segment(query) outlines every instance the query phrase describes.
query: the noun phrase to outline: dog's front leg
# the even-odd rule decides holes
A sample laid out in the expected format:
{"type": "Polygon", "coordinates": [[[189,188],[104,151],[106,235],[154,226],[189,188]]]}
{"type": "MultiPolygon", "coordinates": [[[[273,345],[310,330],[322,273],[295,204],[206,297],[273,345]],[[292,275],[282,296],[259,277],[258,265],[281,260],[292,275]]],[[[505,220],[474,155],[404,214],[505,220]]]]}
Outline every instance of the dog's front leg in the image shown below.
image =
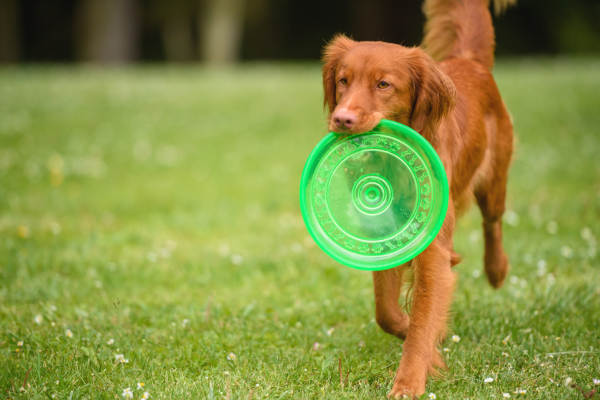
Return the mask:
{"type": "Polygon", "coordinates": [[[388,396],[390,398],[401,398],[405,395],[409,397],[422,395],[425,391],[428,373],[436,373],[435,367],[444,368],[444,362],[437,348],[441,335],[445,330],[455,279],[454,274],[451,270],[451,259],[452,251],[451,242],[446,244],[438,237],[413,261],[414,275],[414,285],[412,299],[412,307],[407,337],[404,343],[402,356],[392,389],[388,396]]]}

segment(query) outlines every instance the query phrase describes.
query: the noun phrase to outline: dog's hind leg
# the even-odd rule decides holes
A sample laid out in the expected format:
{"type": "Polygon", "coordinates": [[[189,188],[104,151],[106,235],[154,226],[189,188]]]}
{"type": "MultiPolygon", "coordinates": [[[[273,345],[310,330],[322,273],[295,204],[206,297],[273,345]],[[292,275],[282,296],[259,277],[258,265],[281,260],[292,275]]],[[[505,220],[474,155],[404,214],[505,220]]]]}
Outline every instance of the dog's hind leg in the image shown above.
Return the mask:
{"type": "Polygon", "coordinates": [[[394,268],[382,271],[374,271],[373,276],[376,312],[376,321],[383,330],[404,340],[408,331],[409,322],[409,318],[407,314],[403,312],[399,304],[399,298],[403,283],[404,266],[394,268]]]}
{"type": "Polygon", "coordinates": [[[483,225],[485,244],[484,264],[486,274],[491,285],[495,288],[500,288],[503,284],[510,268],[507,256],[502,245],[502,217],[505,210],[505,202],[508,171],[512,153],[513,137],[512,125],[507,113],[497,120],[497,129],[494,140],[493,158],[490,166],[488,178],[486,184],[475,191],[475,195],[483,217],[483,225]]]}

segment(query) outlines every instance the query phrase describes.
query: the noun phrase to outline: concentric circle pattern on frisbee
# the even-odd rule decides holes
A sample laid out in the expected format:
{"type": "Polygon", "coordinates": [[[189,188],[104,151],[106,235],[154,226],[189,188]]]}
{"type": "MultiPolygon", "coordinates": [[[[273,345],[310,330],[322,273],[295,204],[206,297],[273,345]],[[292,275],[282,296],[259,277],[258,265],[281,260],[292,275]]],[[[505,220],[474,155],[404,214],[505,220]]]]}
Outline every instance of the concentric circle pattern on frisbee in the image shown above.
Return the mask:
{"type": "Polygon", "coordinates": [[[300,197],[302,213],[308,230],[317,243],[326,253],[339,262],[351,267],[367,270],[380,270],[394,267],[410,260],[423,251],[436,236],[444,220],[448,202],[448,185],[443,165],[436,152],[426,140],[411,128],[392,121],[383,120],[372,132],[356,135],[346,135],[331,133],[321,141],[313,151],[305,166],[301,183],[300,197]]]}

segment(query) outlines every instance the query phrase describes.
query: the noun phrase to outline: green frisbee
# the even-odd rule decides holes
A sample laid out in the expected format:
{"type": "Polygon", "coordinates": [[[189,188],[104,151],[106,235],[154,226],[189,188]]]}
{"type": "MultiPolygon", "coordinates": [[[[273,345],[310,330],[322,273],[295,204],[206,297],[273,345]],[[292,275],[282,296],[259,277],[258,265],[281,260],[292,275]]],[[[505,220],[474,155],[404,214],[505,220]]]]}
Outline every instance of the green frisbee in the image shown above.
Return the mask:
{"type": "Polygon", "coordinates": [[[419,134],[408,126],[389,120],[383,120],[370,132],[354,135],[330,133],[317,145],[308,158],[302,174],[300,189],[300,202],[302,214],[309,233],[322,250],[341,264],[358,269],[375,271],[392,268],[413,259],[431,243],[441,228],[447,211],[449,195],[448,183],[443,164],[433,147],[419,134]]]}

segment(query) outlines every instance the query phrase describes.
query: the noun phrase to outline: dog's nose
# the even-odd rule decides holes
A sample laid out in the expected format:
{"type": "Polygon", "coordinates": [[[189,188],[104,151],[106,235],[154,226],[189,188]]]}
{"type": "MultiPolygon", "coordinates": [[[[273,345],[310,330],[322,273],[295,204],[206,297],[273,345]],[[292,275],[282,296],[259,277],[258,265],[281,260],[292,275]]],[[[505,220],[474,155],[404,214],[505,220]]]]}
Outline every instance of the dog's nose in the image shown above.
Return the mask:
{"type": "Polygon", "coordinates": [[[349,129],[356,123],[357,119],[357,115],[349,111],[336,111],[332,117],[335,124],[337,128],[344,129],[349,129]]]}

